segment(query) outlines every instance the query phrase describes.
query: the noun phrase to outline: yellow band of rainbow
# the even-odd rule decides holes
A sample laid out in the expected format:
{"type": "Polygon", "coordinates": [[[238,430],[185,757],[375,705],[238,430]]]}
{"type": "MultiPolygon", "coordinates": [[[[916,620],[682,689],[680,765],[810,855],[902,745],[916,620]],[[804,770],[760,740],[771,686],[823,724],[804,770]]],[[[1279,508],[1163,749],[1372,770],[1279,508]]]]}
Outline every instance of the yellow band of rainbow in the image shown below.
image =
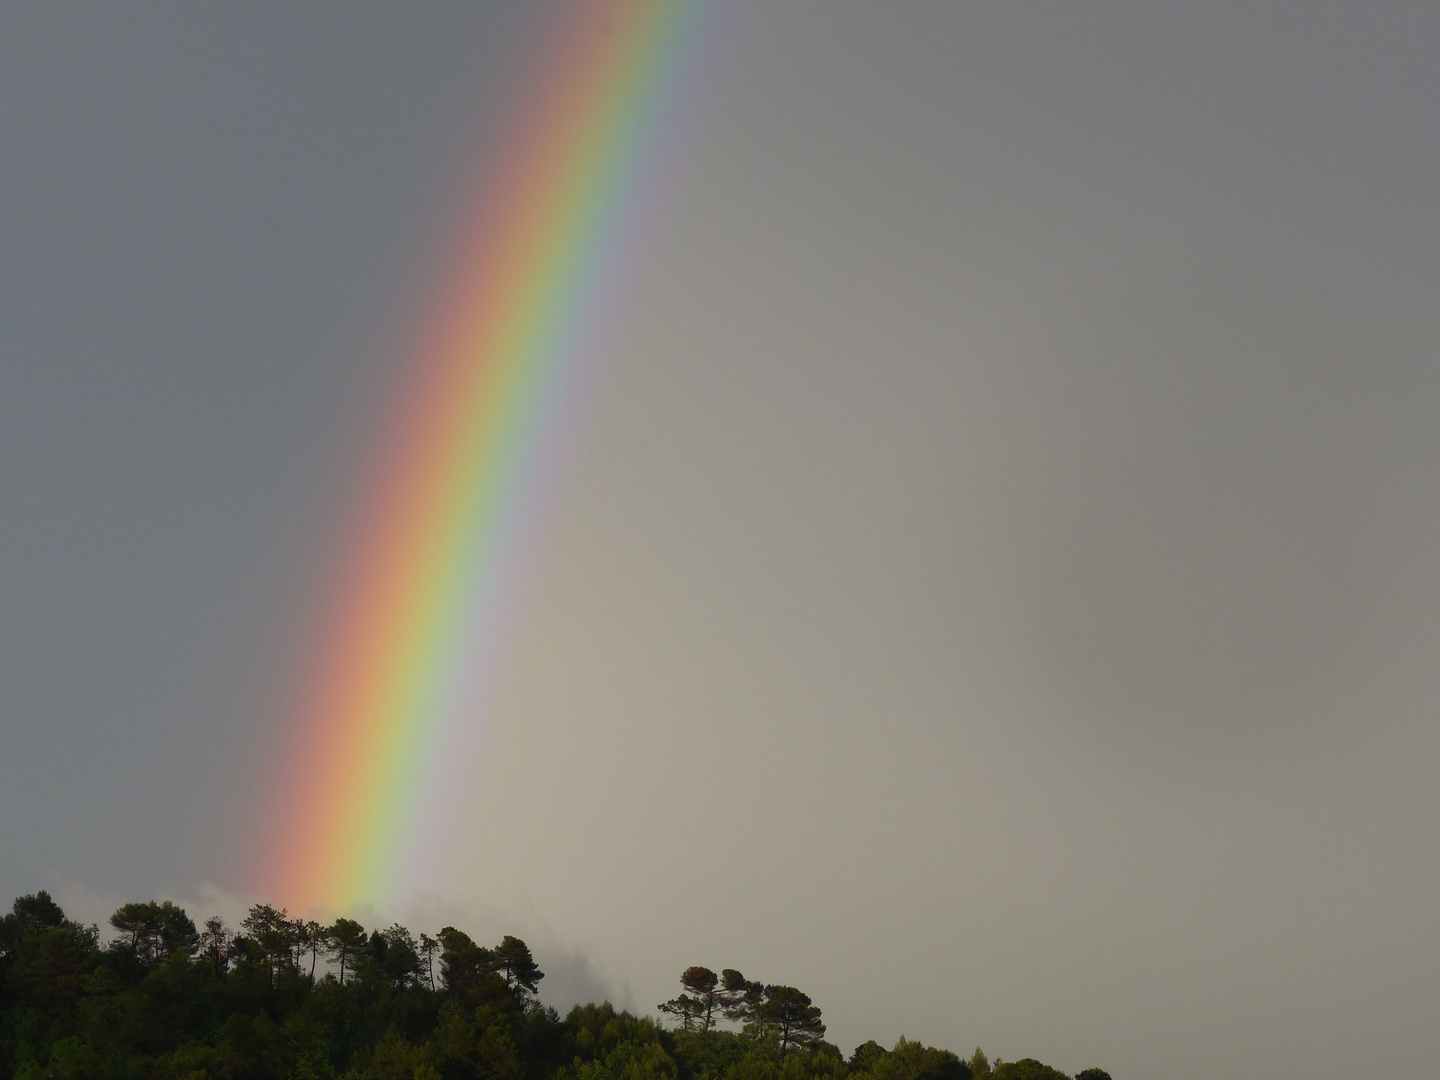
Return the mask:
{"type": "Polygon", "coordinates": [[[456,708],[457,687],[473,680],[488,608],[498,604],[510,574],[507,547],[567,378],[589,346],[585,336],[634,207],[639,178],[653,162],[658,133],[699,24],[699,0],[587,0],[567,9],[498,174],[485,183],[435,324],[411,365],[413,375],[335,602],[320,660],[294,724],[294,775],[268,838],[265,875],[270,896],[297,911],[383,902],[395,894],[405,849],[424,826],[416,810],[447,727],[481,722],[476,703],[456,708]]]}

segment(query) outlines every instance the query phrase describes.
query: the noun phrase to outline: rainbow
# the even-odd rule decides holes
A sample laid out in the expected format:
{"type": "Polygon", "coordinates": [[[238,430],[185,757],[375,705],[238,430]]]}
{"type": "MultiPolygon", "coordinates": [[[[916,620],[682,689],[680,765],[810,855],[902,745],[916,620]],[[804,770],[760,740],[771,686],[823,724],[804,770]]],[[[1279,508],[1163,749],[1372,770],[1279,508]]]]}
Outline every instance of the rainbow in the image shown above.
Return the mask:
{"type": "Polygon", "coordinates": [[[263,858],[268,895],[298,912],[385,903],[394,898],[433,817],[438,764],[463,730],[479,726],[504,611],[522,571],[539,492],[568,434],[567,403],[585,365],[593,363],[627,245],[639,227],[646,179],[655,172],[661,135],[670,124],[700,26],[701,0],[588,0],[564,8],[498,171],[487,178],[434,318],[407,370],[405,395],[325,620],[321,649],[293,725],[292,774],[263,858]]]}

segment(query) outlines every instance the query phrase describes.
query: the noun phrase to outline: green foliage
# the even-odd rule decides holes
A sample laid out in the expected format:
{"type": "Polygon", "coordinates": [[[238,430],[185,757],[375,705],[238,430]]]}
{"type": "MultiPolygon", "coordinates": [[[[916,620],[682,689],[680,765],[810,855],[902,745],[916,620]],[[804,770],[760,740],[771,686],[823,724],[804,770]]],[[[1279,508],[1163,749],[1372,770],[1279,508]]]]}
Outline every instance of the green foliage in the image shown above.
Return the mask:
{"type": "Polygon", "coordinates": [[[888,1052],[880,1044],[873,1040],[868,1041],[856,1047],[848,1063],[851,1073],[855,1075],[874,1075],[881,1064],[888,1056],[888,1052]]]}
{"type": "Polygon", "coordinates": [[[327,957],[338,964],[338,980],[343,986],[348,968],[352,966],[367,942],[367,938],[363,926],[354,920],[340,918],[325,931],[324,944],[327,957]]]}
{"type": "Polygon", "coordinates": [[[807,995],[792,986],[766,985],[748,980],[736,969],[725,969],[719,978],[711,969],[695,966],[687,969],[681,976],[682,986],[687,992],[658,1006],[660,1011],[679,1018],[682,1031],[710,1031],[717,1011],[727,1019],[742,1023],[744,1032],[759,1044],[773,1046],[782,1060],[792,1049],[810,1047],[820,1043],[825,1031],[820,1010],[807,995]]]}
{"type": "Polygon", "coordinates": [[[807,1047],[821,1041],[826,1029],[821,1019],[821,1010],[812,1004],[811,998],[793,986],[765,986],[763,997],[752,1009],[753,1022],[761,1039],[776,1041],[782,1059],[792,1047],[807,1047]]]}
{"type": "Polygon", "coordinates": [[[870,1080],[970,1080],[973,1068],[951,1051],[927,1046],[920,1042],[908,1040],[902,1036],[893,1049],[888,1052],[872,1041],[858,1047],[850,1060],[851,1075],[870,1080]]]}
{"type": "MultiPolygon", "coordinates": [[[[902,1038],[890,1051],[871,1041],[858,1046],[848,1063],[825,1041],[819,1006],[797,988],[753,982],[734,969],[689,968],[681,975],[682,994],[660,1008],[680,1023],[673,1031],[604,1003],[577,1006],[563,1019],[534,998],[543,974],[525,942],[511,935],[487,949],[453,926],[417,937],[400,924],[371,931],[343,917],[327,928],[264,903],[251,908],[237,933],[214,917],[199,932],[187,913],[171,901],[126,903],[108,920],[115,937],[102,948],[97,927],[72,922],[46,892],[20,897],[0,920],[0,1076],[36,1080],[719,1080],[972,1080],[1067,1080],[1062,1073],[1029,1059],[992,1066],[978,1048],[968,1065],[951,1052],[902,1038]]],[[[1102,1070],[1088,1069],[1076,1080],[1110,1080],[1102,1070]]]]}
{"type": "Polygon", "coordinates": [[[998,1080],[1071,1080],[1067,1075],[1032,1058],[1026,1058],[1016,1061],[997,1064],[992,1068],[991,1076],[998,1080]]]}
{"type": "Polygon", "coordinates": [[[778,1056],[773,1044],[752,1043],[750,1050],[726,1075],[725,1080],[842,1080],[850,1074],[838,1051],[828,1046],[811,1048],[792,1052],[783,1058],[778,1056]]]}
{"type": "Polygon", "coordinates": [[[718,975],[708,967],[692,966],[681,975],[681,984],[686,992],[658,1006],[660,1011],[676,1017],[681,1023],[682,1029],[687,1031],[698,1027],[702,1031],[710,1031],[715,1021],[722,1012],[727,1000],[718,975]]]}
{"type": "Polygon", "coordinates": [[[114,944],[115,948],[127,952],[137,961],[146,965],[158,963],[178,954],[191,955],[199,948],[200,937],[193,922],[184,910],[170,901],[151,902],[123,904],[109,919],[109,924],[123,935],[114,944]]]}
{"type": "Polygon", "coordinates": [[[7,941],[29,932],[38,932],[63,926],[66,922],[63,912],[46,891],[42,890],[35,894],[19,897],[13,902],[12,913],[0,920],[0,925],[4,928],[0,937],[7,941]]]}
{"type": "Polygon", "coordinates": [[[652,1021],[633,1017],[627,1013],[618,1013],[608,1002],[601,1005],[576,1006],[565,1020],[572,1057],[570,1064],[556,1073],[556,1080],[679,1080],[679,1065],[666,1046],[674,1045],[652,1021]]]}
{"type": "Polygon", "coordinates": [[[713,1029],[708,1030],[676,1031],[673,1036],[677,1060],[685,1070],[685,1080],[723,1080],[752,1048],[752,1041],[738,1032],[713,1029]]]}
{"type": "Polygon", "coordinates": [[[420,965],[420,960],[416,941],[408,929],[396,924],[383,931],[377,930],[372,933],[368,942],[368,947],[361,955],[361,977],[386,982],[399,989],[417,982],[420,965]]]}
{"type": "Polygon", "coordinates": [[[446,988],[461,992],[475,991],[483,985],[486,976],[495,974],[497,967],[493,951],[479,946],[465,933],[449,925],[440,930],[438,937],[441,947],[441,978],[446,988]]]}
{"type": "Polygon", "coordinates": [[[721,1008],[725,1019],[747,1025],[753,1021],[755,1008],[764,1000],[764,986],[761,982],[748,980],[737,969],[724,969],[721,974],[722,985],[721,996],[721,1008]]]}
{"type": "Polygon", "coordinates": [[[493,952],[495,966],[504,977],[508,985],[516,986],[532,994],[537,993],[537,986],[543,976],[529,949],[523,941],[510,935],[505,935],[501,943],[493,952]]]}

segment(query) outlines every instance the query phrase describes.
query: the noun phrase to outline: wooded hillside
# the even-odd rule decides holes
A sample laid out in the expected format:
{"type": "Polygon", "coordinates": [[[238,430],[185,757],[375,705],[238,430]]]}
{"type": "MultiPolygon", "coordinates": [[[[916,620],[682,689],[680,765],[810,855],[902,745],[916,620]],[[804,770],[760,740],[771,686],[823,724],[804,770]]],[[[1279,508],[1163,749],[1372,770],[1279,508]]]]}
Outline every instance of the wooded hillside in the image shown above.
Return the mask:
{"type": "MultiPolygon", "coordinates": [[[[820,1007],[796,987],[750,980],[737,970],[690,967],[681,976],[681,994],[657,1007],[676,1023],[673,1029],[603,1004],[576,1005],[563,1019],[535,996],[544,974],[525,943],[512,935],[487,948],[453,926],[417,936],[401,925],[369,930],[344,917],[327,926],[257,904],[236,929],[213,917],[198,927],[184,910],[170,902],[125,903],[108,920],[114,936],[103,945],[99,928],[74,922],[44,891],[18,898],[0,922],[0,1076],[81,1080],[628,1080],[1070,1080],[1065,1074],[1031,1059],[992,1063],[978,1048],[968,1058],[903,1038],[889,1050],[870,1040],[846,1057],[826,1040],[820,1007]]],[[[1110,1080],[1102,1069],[1085,1069],[1074,1080],[1110,1080]]]]}

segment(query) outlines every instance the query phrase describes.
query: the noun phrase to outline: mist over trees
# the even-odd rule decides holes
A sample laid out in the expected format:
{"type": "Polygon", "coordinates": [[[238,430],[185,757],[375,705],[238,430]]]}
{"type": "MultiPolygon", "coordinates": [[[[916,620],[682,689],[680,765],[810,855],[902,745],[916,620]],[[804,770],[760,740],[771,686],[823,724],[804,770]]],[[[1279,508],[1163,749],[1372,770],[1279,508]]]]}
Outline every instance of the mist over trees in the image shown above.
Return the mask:
{"type": "MultiPolygon", "coordinates": [[[[453,926],[417,936],[400,924],[370,929],[344,917],[327,926],[261,903],[252,907],[237,929],[211,917],[199,929],[184,910],[170,901],[125,903],[108,919],[115,936],[102,944],[99,928],[72,921],[44,891],[18,898],[0,922],[0,1075],[27,1080],[694,1080],[1071,1080],[1066,1074],[1029,1058],[1011,1062],[991,1061],[978,1047],[969,1057],[902,1038],[890,1049],[868,1040],[847,1059],[825,1037],[821,1008],[797,987],[750,980],[737,970],[690,966],[680,977],[681,993],[657,1007],[674,1028],[601,1004],[576,1005],[564,1018],[536,998],[544,973],[525,942],[509,934],[488,948],[453,926]]],[[[1102,1069],[1085,1069],[1073,1080],[1111,1080],[1102,1069]]]]}

